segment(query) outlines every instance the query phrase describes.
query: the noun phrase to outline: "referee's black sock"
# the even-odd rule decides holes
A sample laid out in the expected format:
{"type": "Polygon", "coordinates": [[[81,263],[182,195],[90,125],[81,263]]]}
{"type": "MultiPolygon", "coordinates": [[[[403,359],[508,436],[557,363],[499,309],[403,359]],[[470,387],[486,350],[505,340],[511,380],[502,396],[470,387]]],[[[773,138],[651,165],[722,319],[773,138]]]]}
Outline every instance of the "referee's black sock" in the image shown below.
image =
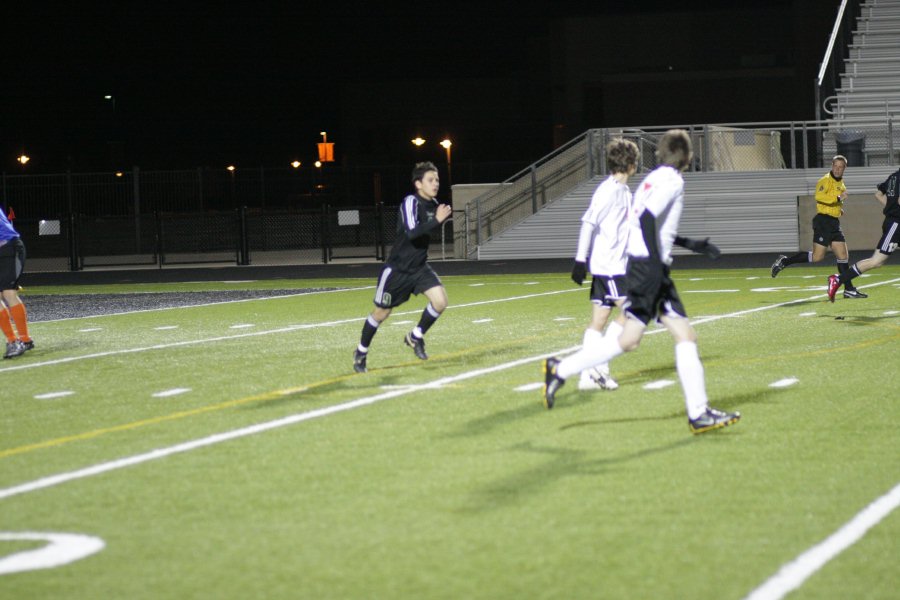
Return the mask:
{"type": "Polygon", "coordinates": [[[793,264],[806,263],[811,262],[810,257],[811,252],[802,252],[786,258],[783,262],[785,266],[793,264]]]}
{"type": "Polygon", "coordinates": [[[441,313],[437,312],[429,301],[423,312],[418,323],[417,328],[421,333],[421,335],[417,335],[418,332],[414,330],[413,334],[417,337],[424,337],[424,335],[428,330],[436,321],[439,317],[441,313]]]}
{"type": "Polygon", "coordinates": [[[363,352],[367,351],[377,330],[380,323],[374,319],[370,314],[364,324],[359,344],[359,349],[363,352]]]}

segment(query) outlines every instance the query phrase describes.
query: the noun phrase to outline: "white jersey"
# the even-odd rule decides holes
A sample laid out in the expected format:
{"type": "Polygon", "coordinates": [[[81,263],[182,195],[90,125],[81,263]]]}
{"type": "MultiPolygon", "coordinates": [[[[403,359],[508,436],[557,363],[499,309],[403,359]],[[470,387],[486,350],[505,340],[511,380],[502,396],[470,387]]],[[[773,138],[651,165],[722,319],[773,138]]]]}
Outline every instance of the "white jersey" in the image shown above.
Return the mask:
{"type": "Polygon", "coordinates": [[[661,165],[646,176],[637,189],[629,219],[628,256],[648,258],[649,254],[641,228],[640,217],[646,209],[656,218],[656,241],[662,263],[672,264],[671,251],[676,237],[684,200],[684,181],[680,171],[668,165],[661,165]]]}
{"type": "Polygon", "coordinates": [[[582,217],[582,228],[575,261],[587,262],[588,252],[590,256],[589,270],[592,274],[609,276],[625,274],[626,268],[626,255],[628,231],[628,215],[632,200],[632,196],[628,186],[619,182],[611,175],[595,189],[589,207],[582,217]]]}

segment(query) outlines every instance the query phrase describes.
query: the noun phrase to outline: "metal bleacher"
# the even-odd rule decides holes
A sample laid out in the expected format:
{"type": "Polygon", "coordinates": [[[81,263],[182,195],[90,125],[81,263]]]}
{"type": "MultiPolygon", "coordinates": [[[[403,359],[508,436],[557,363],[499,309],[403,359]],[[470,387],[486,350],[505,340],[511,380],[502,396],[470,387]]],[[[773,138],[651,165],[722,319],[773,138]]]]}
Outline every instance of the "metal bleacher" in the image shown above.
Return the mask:
{"type": "Polygon", "coordinates": [[[900,127],[893,128],[893,118],[900,113],[900,0],[869,0],[860,4],[860,13],[856,20],[848,55],[843,62],[843,70],[834,96],[826,100],[826,111],[833,116],[830,132],[823,140],[826,153],[837,152],[844,148],[857,146],[866,165],[895,164],[900,150],[900,127]]]}
{"type": "MultiPolygon", "coordinates": [[[[785,170],[730,172],[685,172],[685,204],[679,234],[689,237],[711,237],[725,254],[796,251],[808,240],[799,240],[797,197],[814,194],[817,181],[826,172],[821,169],[793,169],[785,170]]],[[[580,229],[580,219],[590,202],[592,193],[603,177],[598,176],[584,182],[560,199],[548,205],[524,221],[494,237],[478,249],[478,258],[484,260],[524,258],[564,258],[574,256],[580,229]]],[[[885,179],[895,169],[891,167],[867,167],[848,170],[844,178],[850,190],[873,190],[876,183],[885,179]]],[[[639,173],[628,182],[633,192],[642,177],[639,173]]],[[[685,254],[684,250],[676,248],[675,254],[685,254]]]]}

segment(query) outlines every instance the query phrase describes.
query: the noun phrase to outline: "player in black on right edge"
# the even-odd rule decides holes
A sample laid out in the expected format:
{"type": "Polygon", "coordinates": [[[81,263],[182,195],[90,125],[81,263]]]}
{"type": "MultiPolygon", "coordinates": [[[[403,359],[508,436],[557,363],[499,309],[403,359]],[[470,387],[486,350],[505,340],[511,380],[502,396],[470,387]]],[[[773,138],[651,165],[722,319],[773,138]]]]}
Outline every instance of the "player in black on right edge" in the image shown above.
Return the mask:
{"type": "Polygon", "coordinates": [[[431,232],[452,216],[452,207],[438,202],[437,197],[440,182],[437,168],[431,161],[415,164],[411,177],[416,193],[405,196],[400,206],[397,227],[397,236],[389,256],[379,276],[374,301],[375,307],[365,322],[358,346],[354,353],[354,370],[359,374],[367,371],[366,363],[369,347],[378,328],[390,315],[393,308],[406,302],[412,294],[424,294],[429,302],[425,308],[417,325],[404,339],[405,344],[411,347],[417,358],[426,360],[424,336],[448,305],[447,293],[440,280],[426,261],[431,232]]]}

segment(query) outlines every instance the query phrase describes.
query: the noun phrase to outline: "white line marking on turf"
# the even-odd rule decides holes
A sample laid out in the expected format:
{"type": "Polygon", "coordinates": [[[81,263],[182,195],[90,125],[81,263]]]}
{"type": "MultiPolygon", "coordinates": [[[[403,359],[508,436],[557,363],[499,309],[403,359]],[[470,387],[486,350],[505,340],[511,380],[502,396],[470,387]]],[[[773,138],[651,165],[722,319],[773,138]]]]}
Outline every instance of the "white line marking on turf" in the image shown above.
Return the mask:
{"type": "Polygon", "coordinates": [[[469,284],[469,287],[480,287],[485,285],[485,283],[472,283],[474,284],[469,284]]]}
{"type": "Polygon", "coordinates": [[[888,310],[890,311],[886,311],[882,314],[887,315],[895,315],[900,314],[900,311],[894,310],[888,310]]]}
{"type": "Polygon", "coordinates": [[[169,397],[186,393],[191,391],[191,388],[174,388],[172,389],[166,390],[158,392],[152,394],[152,397],[162,398],[163,397],[169,397]]]}
{"type": "Polygon", "coordinates": [[[665,388],[674,384],[674,381],[670,380],[659,380],[644,385],[642,389],[649,390],[654,390],[661,389],[665,388]]]}
{"type": "Polygon", "coordinates": [[[737,289],[717,289],[713,290],[687,290],[682,293],[736,293],[742,291],[737,289]]]}
{"type": "MultiPolygon", "coordinates": [[[[63,364],[82,360],[180,347],[240,339],[242,338],[292,332],[348,324],[355,324],[365,320],[367,316],[363,316],[333,321],[294,325],[269,330],[263,330],[245,333],[171,342],[142,347],[114,350],[33,363],[21,363],[8,367],[0,368],[0,372],[11,371],[63,364]]],[[[458,309],[554,295],[582,292],[580,287],[570,289],[550,291],[468,303],[448,307],[448,309],[458,309]]],[[[421,309],[391,313],[396,316],[411,315],[417,315],[421,313],[421,309]]]]}
{"type": "Polygon", "coordinates": [[[527,392],[536,390],[542,388],[543,384],[544,383],[538,382],[534,383],[531,383],[519,386],[513,389],[518,392],[527,392]]]}
{"type": "Polygon", "coordinates": [[[792,377],[788,378],[785,378],[774,382],[769,385],[769,387],[776,388],[782,388],[791,386],[797,383],[799,383],[799,379],[792,377]]]}
{"type": "Polygon", "coordinates": [[[72,391],[60,391],[58,392],[54,392],[39,394],[34,396],[34,399],[40,399],[38,400],[48,399],[52,399],[64,397],[72,395],[76,392],[72,391]]]}
{"type": "Polygon", "coordinates": [[[156,330],[172,330],[177,329],[180,327],[176,325],[170,325],[168,326],[161,326],[153,328],[156,330]]]}
{"type": "Polygon", "coordinates": [[[225,304],[284,299],[315,295],[357,291],[369,289],[373,289],[377,286],[365,286],[356,288],[346,288],[331,290],[322,290],[303,292],[299,292],[295,294],[290,294],[233,300],[196,304],[192,305],[155,308],[91,315],[87,315],[40,321],[42,323],[47,323],[83,319],[91,319],[159,311],[176,310],[182,309],[204,307],[225,304]]]}
{"type": "Polygon", "coordinates": [[[813,311],[814,312],[808,312],[800,313],[798,316],[802,317],[815,316],[817,313],[813,311]]]}
{"type": "Polygon", "coordinates": [[[100,331],[104,328],[95,327],[97,328],[88,328],[77,330],[81,333],[93,332],[98,331],[100,331]]]}
{"type": "Polygon", "coordinates": [[[100,551],[105,547],[105,543],[101,538],[79,534],[63,533],[23,532],[16,533],[10,532],[0,532],[0,541],[45,541],[50,543],[40,548],[18,552],[0,559],[0,575],[42,569],[49,569],[68,564],[91,555],[100,551]]]}
{"type": "Polygon", "coordinates": [[[491,322],[494,320],[491,318],[483,318],[485,319],[481,319],[473,320],[472,323],[475,324],[486,323],[491,322]]]}
{"type": "Polygon", "coordinates": [[[140,454],[93,465],[85,468],[49,476],[19,485],[0,489],[0,500],[81,479],[128,467],[236,439],[242,438],[306,421],[340,413],[420,391],[438,389],[446,385],[486,375],[535,362],[554,355],[574,352],[578,346],[550,353],[532,356],[492,366],[438,379],[428,383],[409,385],[402,389],[393,390],[343,403],[289,416],[283,418],[217,434],[140,454]]]}
{"type": "Polygon", "coordinates": [[[389,324],[394,325],[406,325],[414,323],[414,321],[410,320],[405,320],[401,321],[389,321],[389,324]]]}
{"type": "Polygon", "coordinates": [[[256,326],[253,324],[236,324],[229,327],[231,329],[243,329],[252,328],[256,326]]]}
{"type": "Polygon", "coordinates": [[[900,505],[900,483],[890,491],[870,504],[829,537],[800,555],[792,561],[782,566],[779,571],[747,596],[745,600],[778,600],[799,587],[812,575],[840,553],[854,544],[865,535],[867,531],[879,523],[900,505]]]}
{"type": "Polygon", "coordinates": [[[574,317],[558,317],[553,320],[555,321],[569,321],[574,320],[574,317]]]}

